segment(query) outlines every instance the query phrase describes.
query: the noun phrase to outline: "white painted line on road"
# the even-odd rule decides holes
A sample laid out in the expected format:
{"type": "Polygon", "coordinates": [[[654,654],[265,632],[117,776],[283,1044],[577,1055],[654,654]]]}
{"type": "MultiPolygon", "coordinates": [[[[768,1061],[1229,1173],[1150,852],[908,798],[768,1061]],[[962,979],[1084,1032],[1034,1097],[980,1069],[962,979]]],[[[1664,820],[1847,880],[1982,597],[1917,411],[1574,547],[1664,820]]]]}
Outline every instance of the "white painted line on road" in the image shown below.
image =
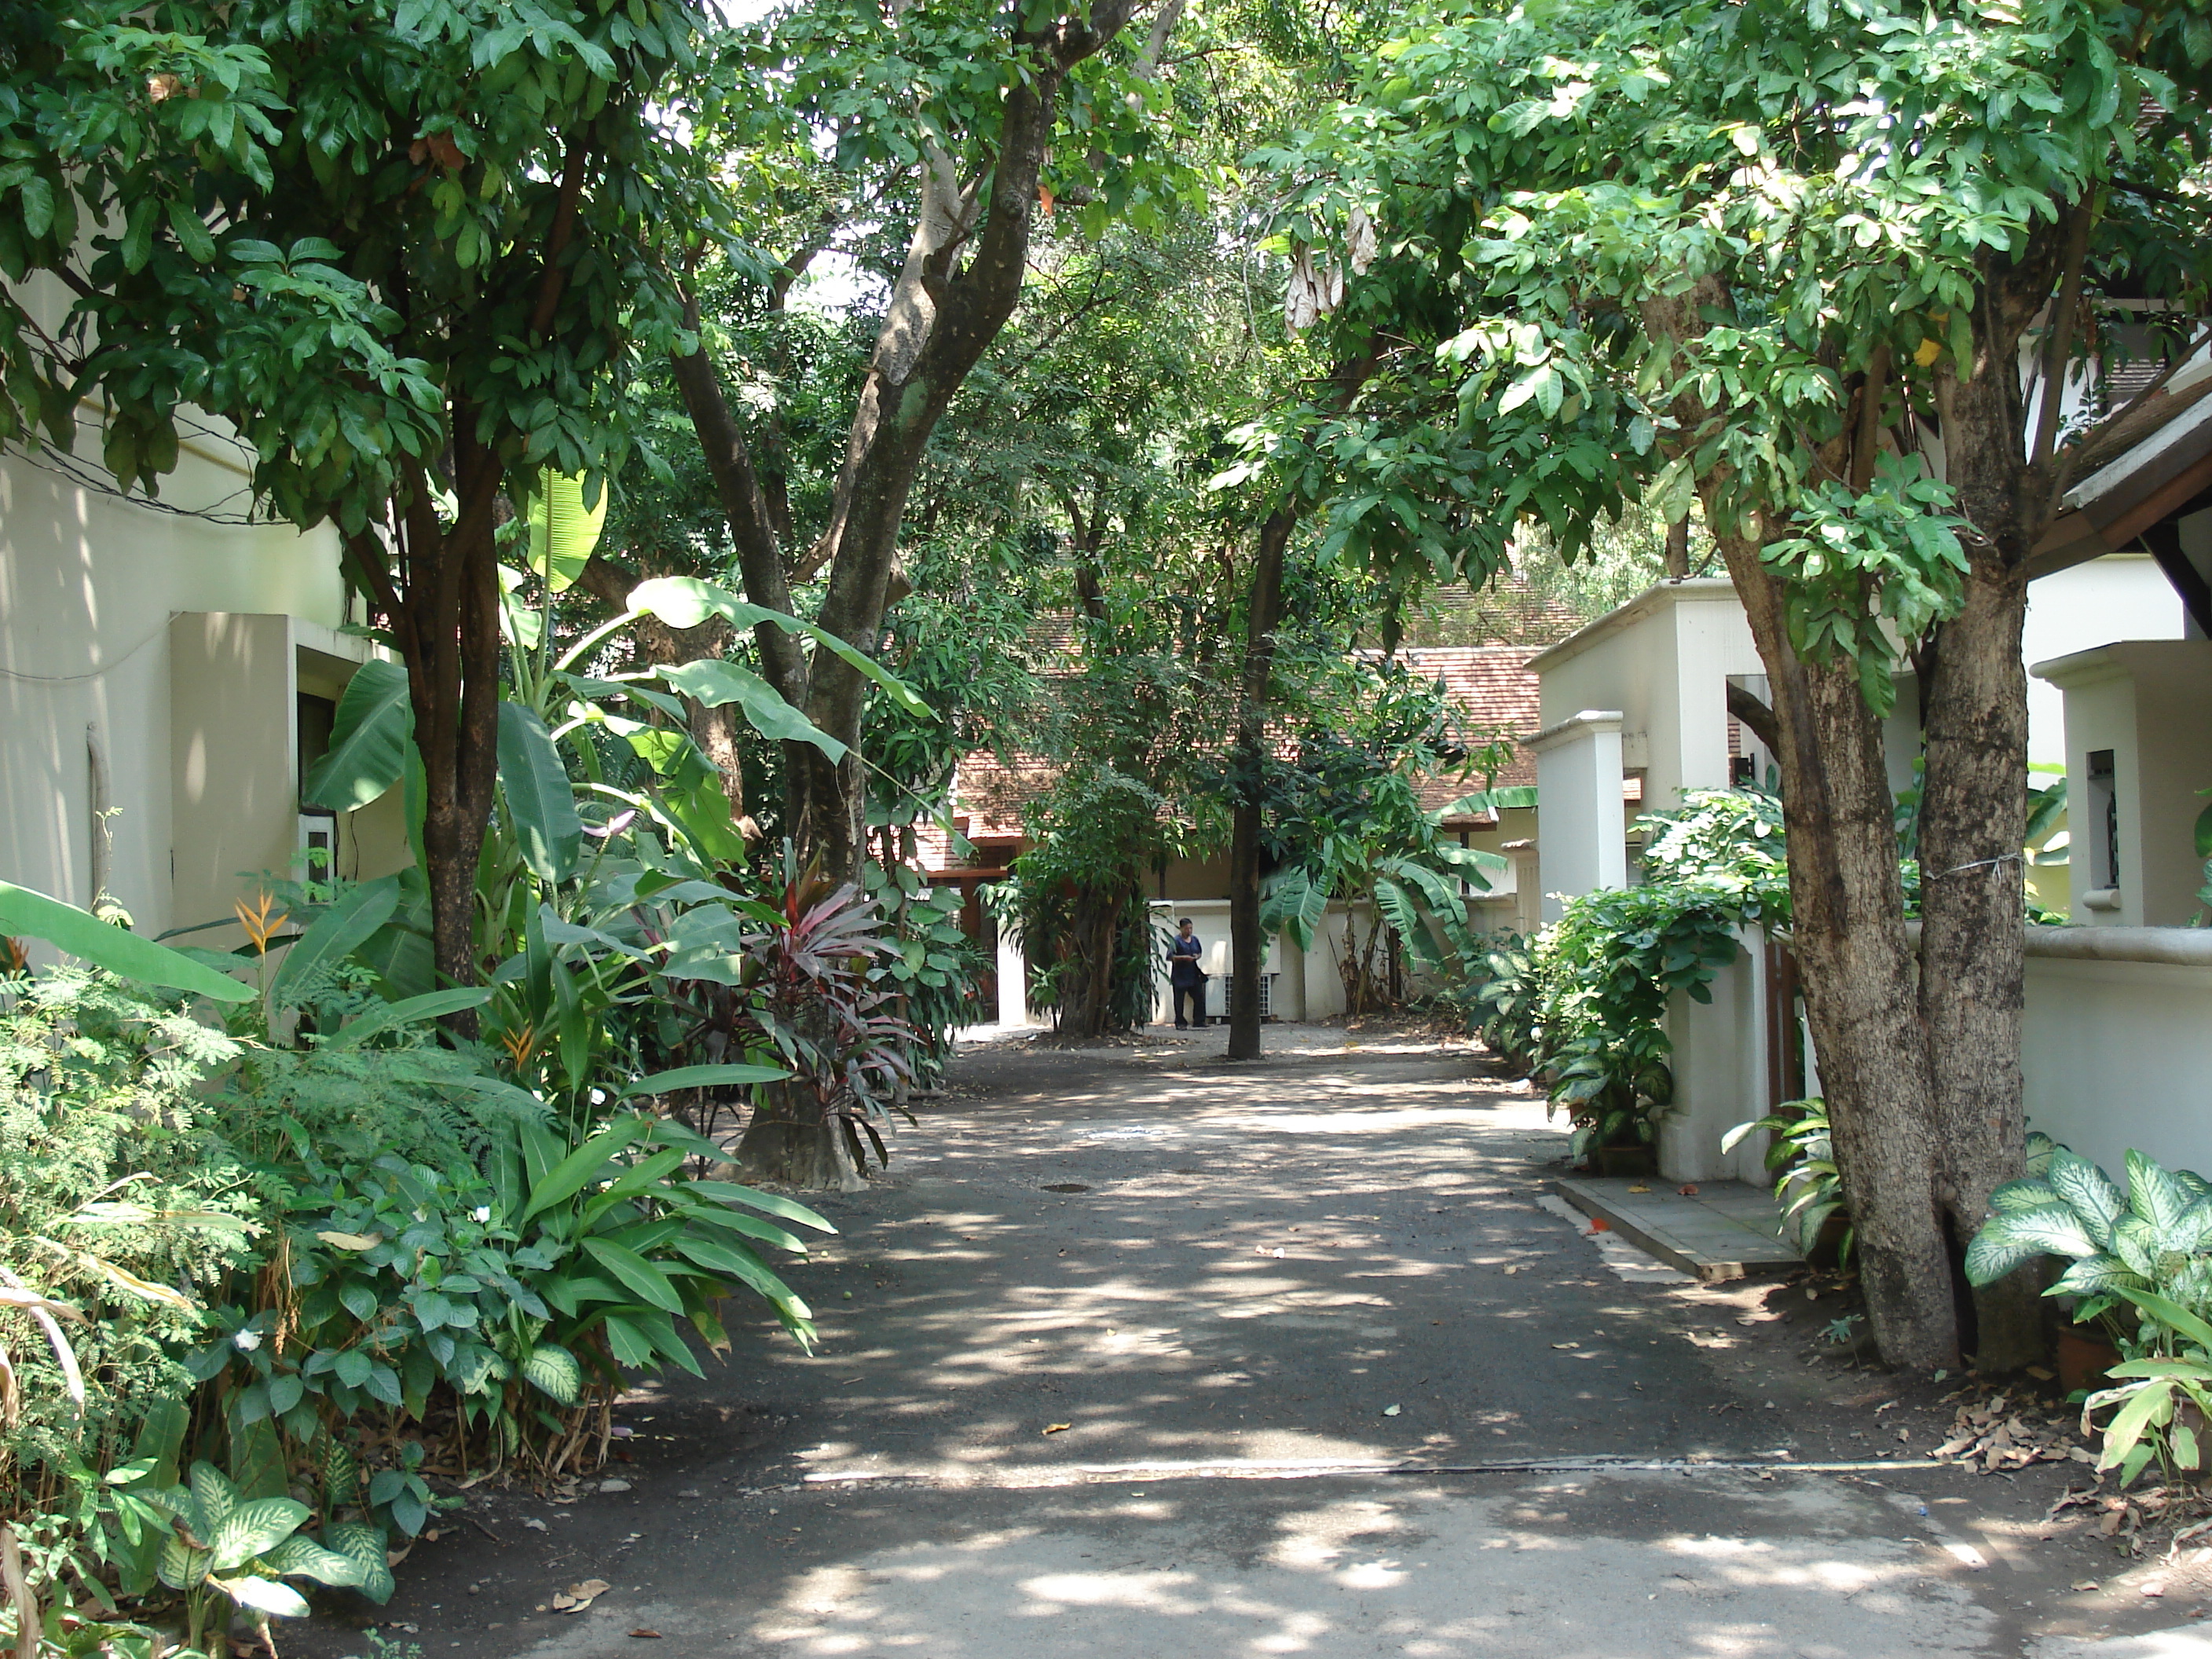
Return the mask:
{"type": "Polygon", "coordinates": [[[975,1470],[885,1469],[811,1472],[801,1478],[806,1486],[829,1486],[896,1481],[951,1487],[1016,1490],[1083,1484],[1163,1480],[1290,1480],[1352,1476],[1415,1476],[1638,1473],[1753,1473],[1763,1477],[1785,1474],[1841,1474],[1962,1467],[1929,1460],[1863,1461],[1792,1463],[1765,1459],[1595,1457],[1504,1461],[1457,1465],[1354,1459],[1152,1461],[1106,1464],[1030,1465],[975,1470]]]}

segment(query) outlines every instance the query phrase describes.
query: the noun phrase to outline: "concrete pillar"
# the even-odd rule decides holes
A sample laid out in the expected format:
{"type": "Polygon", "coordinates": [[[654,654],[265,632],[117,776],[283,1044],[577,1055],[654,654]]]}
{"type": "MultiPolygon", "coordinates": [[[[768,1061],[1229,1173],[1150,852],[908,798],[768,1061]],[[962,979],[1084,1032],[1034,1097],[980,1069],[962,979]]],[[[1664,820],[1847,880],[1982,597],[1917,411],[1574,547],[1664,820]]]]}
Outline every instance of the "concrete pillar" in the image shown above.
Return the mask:
{"type": "Polygon", "coordinates": [[[1702,1004],[1679,992],[1671,1000],[1666,1025],[1674,1049],[1669,1061],[1675,1085],[1674,1105],[1659,1121],[1658,1159],[1661,1176],[1670,1181],[1746,1180],[1761,1182],[1765,1136],[1753,1137],[1725,1155],[1720,1142],[1734,1126],[1766,1115],[1765,994],[1762,936],[1757,928],[1737,929],[1739,954],[1734,962],[1717,969],[1710,986],[1711,1000],[1702,1004]]]}
{"type": "Polygon", "coordinates": [[[1628,884],[1623,811],[1622,713],[1617,710],[1584,710],[1528,740],[1537,758],[1544,921],[1557,920],[1566,899],[1602,888],[1622,888],[1628,884]]]}
{"type": "Polygon", "coordinates": [[[1024,950],[1006,932],[1000,931],[997,943],[997,981],[998,1020],[1001,1025],[1023,1026],[1030,1023],[1025,1004],[1026,960],[1024,950]]]}

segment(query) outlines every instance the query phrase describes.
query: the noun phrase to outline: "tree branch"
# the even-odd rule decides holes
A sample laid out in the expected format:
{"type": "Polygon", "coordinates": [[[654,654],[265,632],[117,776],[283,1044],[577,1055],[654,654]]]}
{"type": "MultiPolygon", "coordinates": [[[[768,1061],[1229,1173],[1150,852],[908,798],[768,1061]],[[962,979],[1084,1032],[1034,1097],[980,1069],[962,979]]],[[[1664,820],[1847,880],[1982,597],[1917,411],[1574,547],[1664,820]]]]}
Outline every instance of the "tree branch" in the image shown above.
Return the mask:
{"type": "MultiPolygon", "coordinates": [[[[690,354],[672,358],[674,379],[696,431],[735,545],[747,599],[765,609],[795,617],[778,538],[748,447],[702,340],[690,354]]],[[[795,706],[802,704],[809,689],[808,660],[793,636],[772,624],[761,623],[753,631],[767,676],[780,695],[795,706]]],[[[697,338],[700,319],[696,295],[685,294],[685,327],[697,338]]]]}
{"type": "Polygon", "coordinates": [[[2096,207],[2096,191],[2093,185],[2075,205],[2069,216],[2059,292],[2042,366],[2042,396],[2029,460],[2032,466],[2042,466],[2053,453],[2063,400],[2064,372],[2071,352],[2082,287],[2088,243],[2096,207]]]}
{"type": "Polygon", "coordinates": [[[530,333],[533,337],[544,334],[551,325],[565,283],[565,272],[559,261],[572,238],[590,154],[588,141],[580,135],[568,143],[553,221],[548,231],[538,293],[531,317],[530,333]]]}
{"type": "Polygon", "coordinates": [[[1882,411],[1892,361],[1891,345],[1885,339],[1871,353],[1861,392],[1850,463],[1849,487],[1854,495],[1863,494],[1870,485],[1875,468],[1882,411]]]}
{"type": "Polygon", "coordinates": [[[1770,752],[1778,757],[1782,752],[1778,726],[1774,711],[1769,705],[1744,688],[1730,684],[1726,688],[1727,712],[1753,734],[1770,752]]]}

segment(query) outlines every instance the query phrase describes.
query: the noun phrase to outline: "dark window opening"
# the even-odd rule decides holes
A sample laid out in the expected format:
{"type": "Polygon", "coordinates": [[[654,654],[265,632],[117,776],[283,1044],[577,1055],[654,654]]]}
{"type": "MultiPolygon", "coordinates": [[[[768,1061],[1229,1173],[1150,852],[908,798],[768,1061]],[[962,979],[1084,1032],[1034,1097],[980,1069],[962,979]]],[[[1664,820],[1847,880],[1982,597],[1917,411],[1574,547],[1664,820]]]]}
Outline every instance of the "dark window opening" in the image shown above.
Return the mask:
{"type": "Polygon", "coordinates": [[[297,775],[301,786],[315,763],[329,752],[335,723],[336,700],[303,693],[296,696],[296,757],[297,775]]]}
{"type": "Polygon", "coordinates": [[[2115,755],[2112,750],[2091,750],[2087,757],[2087,813],[2093,889],[2118,889],[2122,875],[2118,825],[2115,755]]]}

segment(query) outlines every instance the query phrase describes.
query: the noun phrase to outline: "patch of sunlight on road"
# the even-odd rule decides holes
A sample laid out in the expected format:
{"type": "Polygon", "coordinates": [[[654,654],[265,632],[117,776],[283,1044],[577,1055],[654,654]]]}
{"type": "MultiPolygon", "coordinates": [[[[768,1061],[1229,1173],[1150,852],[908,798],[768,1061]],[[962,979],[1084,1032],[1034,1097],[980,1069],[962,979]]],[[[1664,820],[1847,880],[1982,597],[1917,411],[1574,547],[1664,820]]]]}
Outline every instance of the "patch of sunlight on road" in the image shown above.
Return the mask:
{"type": "Polygon", "coordinates": [[[1894,1538],[1878,1504],[1832,1488],[1779,1493],[1716,1481],[1625,1477],[1481,1497],[1433,1490],[1328,1496],[1240,1516],[1206,1501],[1220,1489],[1182,1485],[1189,1506],[1133,1505],[1102,1491],[1070,1495],[1050,1526],[876,1552],[799,1577],[749,1633],[766,1654],[880,1659],[915,1653],[960,1659],[1034,1659],[1045,1631],[1052,1659],[1220,1659],[1278,1655],[1337,1659],[1405,1654],[1427,1659],[1963,1659],[1984,1652],[1995,1622],[1914,1545],[1894,1538]],[[1604,1519],[1656,1504],[1695,1511],[1692,1525],[1638,1528],[1604,1519]]]}

